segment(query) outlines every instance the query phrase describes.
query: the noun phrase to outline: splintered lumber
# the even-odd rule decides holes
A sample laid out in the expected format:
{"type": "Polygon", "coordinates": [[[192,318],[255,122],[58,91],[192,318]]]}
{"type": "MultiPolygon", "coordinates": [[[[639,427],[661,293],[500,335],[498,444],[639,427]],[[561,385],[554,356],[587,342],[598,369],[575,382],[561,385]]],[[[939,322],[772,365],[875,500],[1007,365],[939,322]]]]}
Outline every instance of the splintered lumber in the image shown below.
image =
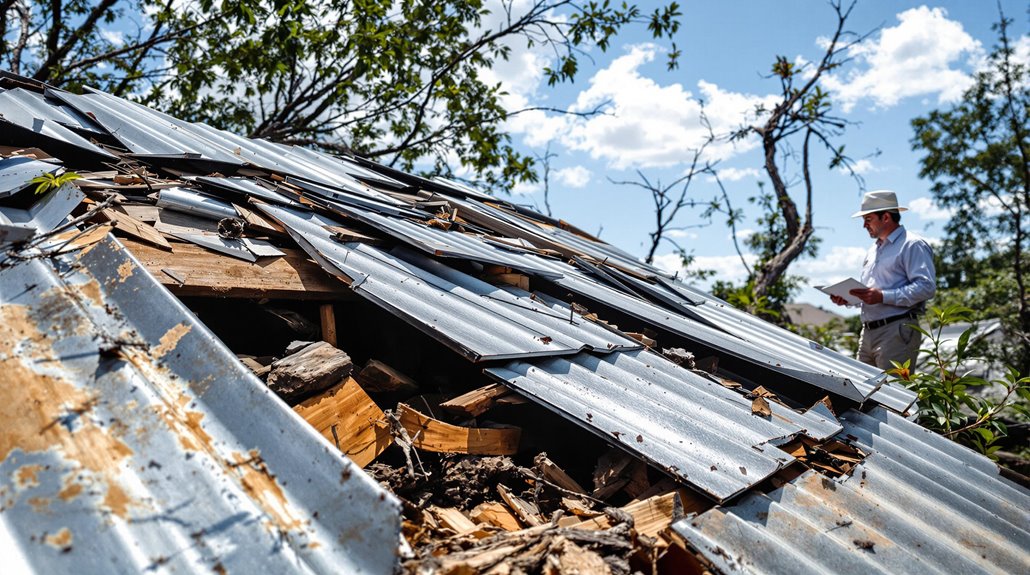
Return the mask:
{"type": "Polygon", "coordinates": [[[273,362],[266,382],[269,388],[285,400],[297,399],[305,395],[326,389],[349,375],[353,367],[350,357],[344,352],[325,342],[316,342],[293,354],[273,362]]]}
{"type": "Polygon", "coordinates": [[[581,494],[586,494],[586,490],[563,470],[547,457],[545,453],[540,453],[534,459],[535,466],[547,481],[569,492],[581,494]]]}
{"type": "MultiPolygon", "coordinates": [[[[680,494],[676,491],[664,494],[655,496],[642,501],[630,504],[620,508],[634,518],[634,529],[640,534],[655,537],[684,515],[680,494]]],[[[612,522],[605,514],[569,525],[570,528],[603,530],[612,527],[612,522]]]]}
{"type": "Polygon", "coordinates": [[[487,411],[495,402],[496,398],[509,394],[510,390],[502,384],[495,383],[471,391],[440,404],[441,408],[448,412],[466,417],[476,417],[487,411]]]}
{"type": "Polygon", "coordinates": [[[428,509],[439,522],[442,527],[449,529],[458,534],[472,533],[478,529],[478,525],[464,515],[461,511],[455,508],[444,508],[432,506],[428,509]]]}
{"type": "Polygon", "coordinates": [[[497,502],[484,502],[475,507],[470,514],[471,519],[478,523],[482,523],[498,527],[506,531],[516,531],[521,529],[522,525],[516,516],[508,507],[501,503],[497,502]]]}
{"type": "Polygon", "coordinates": [[[474,428],[462,427],[446,423],[425,415],[405,404],[401,403],[397,407],[398,418],[401,424],[412,438],[412,446],[426,451],[448,453],[461,453],[479,455],[511,455],[517,452],[522,429],[515,427],[487,428],[474,428]]]}
{"type": "Polygon", "coordinates": [[[285,256],[254,263],[219,254],[190,243],[174,243],[170,253],[130,238],[120,238],[123,244],[155,278],[177,296],[190,296],[327,300],[351,299],[355,297],[340,280],[326,273],[320,266],[309,260],[302,250],[283,248],[285,256]],[[168,270],[182,279],[181,283],[161,270],[168,270]]]}
{"type": "Polygon", "coordinates": [[[502,499],[521,521],[530,526],[537,526],[545,523],[540,516],[539,509],[534,505],[515,495],[509,488],[502,484],[498,484],[497,489],[502,499]]]}
{"type": "Polygon", "coordinates": [[[333,346],[337,346],[337,333],[335,316],[333,304],[328,303],[320,305],[320,317],[323,340],[333,346]]]}
{"type": "Polygon", "coordinates": [[[376,359],[370,359],[366,365],[357,373],[356,377],[365,389],[370,392],[402,392],[410,394],[418,391],[419,387],[414,380],[394,369],[390,366],[376,359]]]}
{"type": "Polygon", "coordinates": [[[353,378],[347,378],[345,381],[314,397],[305,400],[292,409],[302,417],[340,450],[359,466],[364,467],[376,458],[392,441],[388,426],[385,422],[382,411],[361,388],[353,378]]]}
{"type": "Polygon", "coordinates": [[[99,213],[97,217],[105,221],[112,223],[115,229],[143,241],[153,245],[165,251],[172,251],[172,247],[160,232],[153,227],[130,215],[112,208],[106,208],[99,213]]]}
{"type": "Polygon", "coordinates": [[[594,487],[592,497],[599,499],[605,499],[616,493],[629,483],[630,479],[631,464],[636,460],[624,451],[617,449],[611,449],[599,458],[593,477],[594,487]]]}
{"type": "Polygon", "coordinates": [[[642,333],[632,332],[623,332],[629,337],[652,349],[656,347],[656,340],[642,333]]]}

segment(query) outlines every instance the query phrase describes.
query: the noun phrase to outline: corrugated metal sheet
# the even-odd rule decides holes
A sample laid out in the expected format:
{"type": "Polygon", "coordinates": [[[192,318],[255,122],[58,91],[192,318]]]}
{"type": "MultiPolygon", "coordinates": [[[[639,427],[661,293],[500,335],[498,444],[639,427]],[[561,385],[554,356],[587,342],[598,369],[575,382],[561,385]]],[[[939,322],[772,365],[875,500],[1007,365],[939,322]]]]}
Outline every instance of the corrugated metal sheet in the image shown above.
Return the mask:
{"type": "Polygon", "coordinates": [[[586,349],[606,350],[640,348],[638,343],[584,319],[567,308],[559,312],[535,300],[532,294],[513,288],[507,289],[492,285],[411,251],[397,249],[390,254],[364,244],[341,244],[331,239],[331,233],[324,228],[340,224],[326,217],[270,205],[258,205],[259,209],[281,223],[295,240],[318,262],[330,272],[350,279],[353,290],[435,338],[439,339],[473,361],[570,354],[586,349]]]}
{"type": "Polygon", "coordinates": [[[511,250],[484,241],[479,237],[455,231],[447,231],[401,218],[393,218],[357,209],[341,208],[344,213],[420,250],[432,255],[464,259],[509,267],[545,278],[557,278],[561,275],[544,267],[533,265],[535,257],[521,257],[513,255],[511,250]]]}
{"type": "Polygon", "coordinates": [[[254,377],[196,318],[149,275],[111,237],[77,254],[20,263],[0,273],[0,412],[5,428],[0,438],[0,545],[4,568],[45,573],[134,573],[157,571],[391,573],[396,565],[400,528],[398,501],[337,451],[254,377]]]}
{"type": "Polygon", "coordinates": [[[32,179],[47,173],[53,173],[61,167],[52,163],[40,161],[27,157],[0,158],[0,198],[6,197],[29,186],[32,179]]]}
{"type": "Polygon", "coordinates": [[[679,522],[673,527],[719,568],[727,572],[764,573],[1030,573],[1030,492],[999,477],[995,463],[880,407],[870,413],[846,412],[844,436],[873,453],[846,478],[834,481],[811,470],[771,494],[750,494],[732,507],[718,508],[679,522]]]}
{"type": "Polygon", "coordinates": [[[771,401],[773,416],[768,419],[751,414],[751,401],[720,384],[686,370],[648,351],[614,352],[600,357],[589,354],[530,361],[517,361],[484,371],[602,436],[619,442],[623,447],[644,457],[671,474],[720,500],[725,500],[761,481],[791,461],[793,457],[768,443],[805,432],[823,439],[841,430],[839,423],[812,411],[802,414],[771,401]]]}
{"type": "Polygon", "coordinates": [[[248,198],[252,196],[258,198],[278,204],[302,207],[300,203],[283,194],[265,187],[249,178],[233,178],[202,176],[195,179],[202,185],[221,190],[227,190],[231,192],[248,198]]]}
{"type": "Polygon", "coordinates": [[[9,207],[0,207],[0,222],[5,219],[14,224],[24,225],[34,229],[40,233],[49,232],[62,223],[81,202],[85,196],[76,186],[66,184],[47,193],[27,209],[20,209],[9,207]]]}
{"type": "Polygon", "coordinates": [[[0,90],[0,106],[3,110],[3,114],[0,118],[0,125],[7,123],[51,139],[83,149],[113,161],[117,160],[113,155],[98,147],[63,124],[74,125],[75,120],[61,109],[46,102],[37,94],[19,88],[11,90],[0,90]]]}
{"type": "Polygon", "coordinates": [[[886,389],[879,387],[882,382],[881,370],[818,344],[790,331],[755,317],[701,291],[676,281],[664,280],[654,285],[615,270],[610,270],[622,283],[663,303],[666,307],[686,316],[703,322],[765,349],[776,349],[807,369],[814,371],[824,371],[849,379],[869,398],[884,404],[902,413],[915,401],[916,394],[896,385],[886,389]]]}

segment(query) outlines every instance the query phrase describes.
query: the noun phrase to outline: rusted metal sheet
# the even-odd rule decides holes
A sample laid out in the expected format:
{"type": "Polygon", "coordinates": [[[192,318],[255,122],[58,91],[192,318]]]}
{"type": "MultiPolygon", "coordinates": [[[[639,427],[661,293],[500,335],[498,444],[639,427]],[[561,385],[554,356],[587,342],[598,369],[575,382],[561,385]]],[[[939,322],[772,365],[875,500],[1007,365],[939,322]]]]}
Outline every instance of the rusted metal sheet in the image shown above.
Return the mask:
{"type": "Polygon", "coordinates": [[[770,494],[752,493],[733,506],[717,508],[675,524],[673,528],[720,569],[728,573],[1027,573],[1030,569],[1030,491],[1000,478],[995,463],[880,407],[867,414],[852,410],[841,416],[846,427],[839,437],[851,440],[872,453],[845,478],[833,480],[811,470],[770,494]]]}
{"type": "Polygon", "coordinates": [[[764,479],[794,459],[773,444],[803,433],[820,439],[836,433],[842,428],[836,420],[812,411],[802,414],[771,401],[772,417],[752,415],[750,400],[712,380],[679,367],[662,357],[646,351],[614,352],[600,357],[585,353],[574,356],[510,362],[502,367],[488,368],[485,372],[575,421],[586,428],[647,459],[677,478],[696,487],[720,501],[731,497],[764,479]]]}
{"type": "Polygon", "coordinates": [[[244,572],[392,573],[396,565],[400,529],[399,502],[329,444],[253,376],[194,316],[152,278],[111,236],[79,252],[10,264],[0,272],[0,412],[5,427],[0,439],[0,552],[5,568],[41,573],[244,572]]]}

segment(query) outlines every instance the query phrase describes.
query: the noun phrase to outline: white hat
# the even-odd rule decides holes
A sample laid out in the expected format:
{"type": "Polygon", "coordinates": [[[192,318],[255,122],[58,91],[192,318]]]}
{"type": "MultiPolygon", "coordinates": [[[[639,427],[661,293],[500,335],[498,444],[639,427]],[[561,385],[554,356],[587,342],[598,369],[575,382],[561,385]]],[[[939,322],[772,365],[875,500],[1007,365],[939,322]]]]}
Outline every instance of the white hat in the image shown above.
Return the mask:
{"type": "Polygon", "coordinates": [[[868,192],[864,195],[860,210],[850,217],[860,217],[870,213],[895,210],[899,212],[907,210],[909,208],[899,206],[895,192],[888,190],[877,190],[868,192]]]}

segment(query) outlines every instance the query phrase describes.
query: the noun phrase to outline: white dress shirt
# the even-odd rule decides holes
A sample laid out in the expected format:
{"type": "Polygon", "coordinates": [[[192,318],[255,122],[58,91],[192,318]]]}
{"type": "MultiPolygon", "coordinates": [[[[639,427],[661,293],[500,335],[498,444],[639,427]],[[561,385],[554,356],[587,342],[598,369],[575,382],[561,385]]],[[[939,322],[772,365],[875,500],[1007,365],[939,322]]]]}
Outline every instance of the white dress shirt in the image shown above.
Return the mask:
{"type": "Polygon", "coordinates": [[[867,252],[862,271],[861,282],[869,287],[881,289],[883,296],[883,304],[862,304],[861,318],[864,323],[906,313],[934,296],[936,291],[936,278],[932,250],[928,243],[917,235],[907,233],[904,227],[900,226],[883,241],[878,240],[867,252]]]}

